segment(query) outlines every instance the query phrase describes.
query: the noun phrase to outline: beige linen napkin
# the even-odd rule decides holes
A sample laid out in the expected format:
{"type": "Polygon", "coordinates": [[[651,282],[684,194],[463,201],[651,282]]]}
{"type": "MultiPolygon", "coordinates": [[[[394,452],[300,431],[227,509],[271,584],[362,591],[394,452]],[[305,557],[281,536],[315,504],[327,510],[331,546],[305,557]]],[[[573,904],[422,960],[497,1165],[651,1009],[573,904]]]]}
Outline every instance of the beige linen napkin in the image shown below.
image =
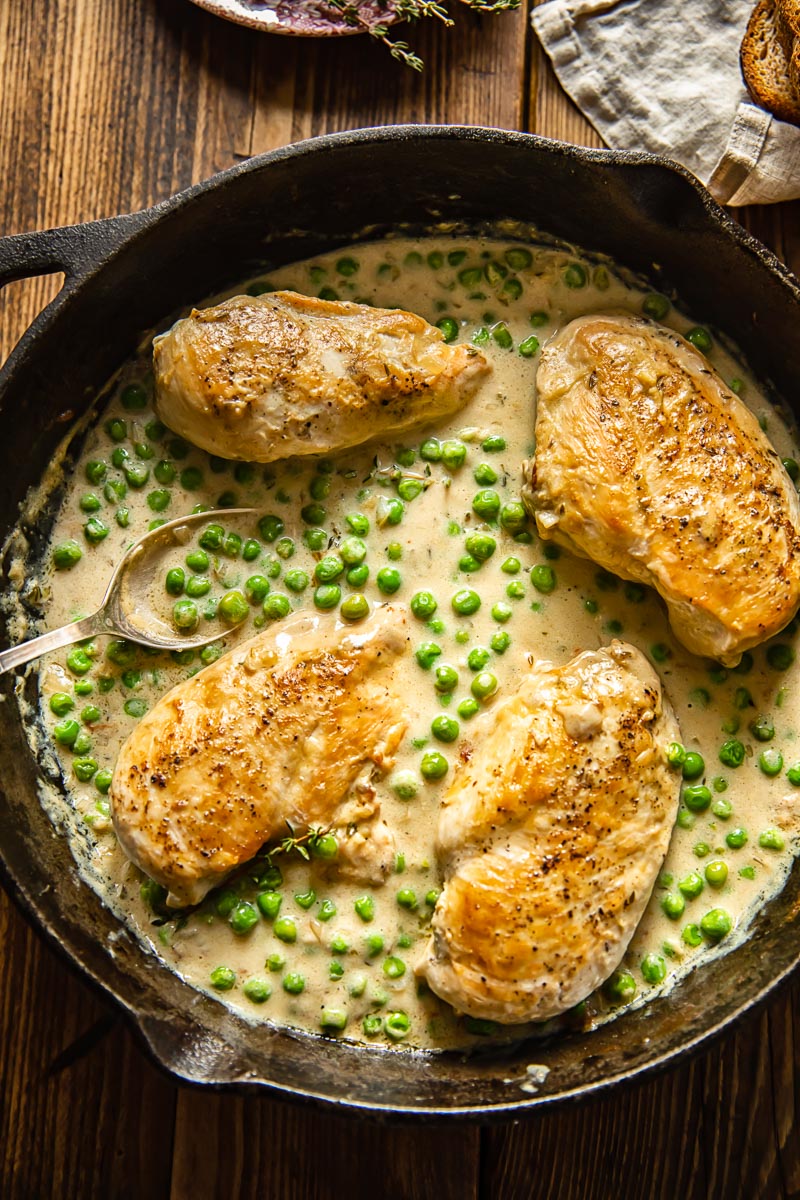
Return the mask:
{"type": "Polygon", "coordinates": [[[754,0],[551,0],[533,10],[532,23],[562,85],[609,146],[616,149],[647,150],[678,160],[703,181],[720,203],[735,205],[783,201],[800,197],[800,129],[776,119],[751,102],[740,73],[739,49],[754,0]]]}

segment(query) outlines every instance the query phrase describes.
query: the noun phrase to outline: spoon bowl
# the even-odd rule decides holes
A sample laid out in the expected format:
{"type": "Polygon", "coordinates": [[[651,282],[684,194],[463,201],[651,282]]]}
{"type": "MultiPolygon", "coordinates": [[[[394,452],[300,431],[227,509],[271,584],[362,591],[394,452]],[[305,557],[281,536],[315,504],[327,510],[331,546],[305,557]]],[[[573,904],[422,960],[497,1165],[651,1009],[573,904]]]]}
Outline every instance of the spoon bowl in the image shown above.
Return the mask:
{"type": "Polygon", "coordinates": [[[150,531],[134,542],[116,567],[99,608],[91,615],[0,652],[0,674],[33,660],[50,651],[99,634],[116,635],[150,648],[162,650],[182,650],[199,648],[220,638],[220,631],[178,634],[154,612],[146,594],[154,571],[148,568],[155,552],[167,547],[184,545],[189,539],[189,527],[218,518],[254,513],[252,508],[227,508],[204,511],[173,519],[150,531]]]}

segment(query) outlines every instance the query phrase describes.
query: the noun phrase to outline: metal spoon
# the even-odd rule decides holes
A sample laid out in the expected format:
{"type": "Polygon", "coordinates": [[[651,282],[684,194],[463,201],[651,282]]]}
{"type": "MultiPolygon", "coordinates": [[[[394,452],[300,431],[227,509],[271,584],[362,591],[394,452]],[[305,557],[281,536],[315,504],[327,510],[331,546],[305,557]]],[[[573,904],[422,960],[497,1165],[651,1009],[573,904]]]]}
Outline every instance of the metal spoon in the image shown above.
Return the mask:
{"type": "Polygon", "coordinates": [[[220,630],[193,635],[178,635],[153,612],[145,593],[152,581],[153,571],[147,571],[145,557],[155,549],[184,544],[187,539],[180,532],[189,526],[217,518],[256,512],[250,508],[230,508],[202,512],[174,519],[145,534],[132,545],[115,569],[100,607],[95,613],[82,619],[0,652],[0,674],[58,648],[100,634],[114,634],[148,647],[167,650],[179,650],[201,647],[220,638],[220,630]]]}

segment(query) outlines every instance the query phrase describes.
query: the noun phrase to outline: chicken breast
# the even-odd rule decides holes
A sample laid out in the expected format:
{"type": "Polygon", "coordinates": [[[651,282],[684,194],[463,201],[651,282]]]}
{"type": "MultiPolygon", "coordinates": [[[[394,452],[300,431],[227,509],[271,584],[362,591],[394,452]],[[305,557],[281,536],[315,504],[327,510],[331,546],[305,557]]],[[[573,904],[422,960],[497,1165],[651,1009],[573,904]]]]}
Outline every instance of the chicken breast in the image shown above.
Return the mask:
{"type": "Polygon", "coordinates": [[[250,860],[269,839],[286,832],[287,820],[299,834],[313,827],[331,828],[339,839],[339,872],[379,883],[393,861],[393,841],[380,817],[372,776],[388,767],[406,728],[403,704],[391,688],[391,663],[408,648],[407,616],[403,607],[386,605],[358,627],[343,627],[328,615],[298,615],[251,639],[192,678],[172,689],[145,715],[119,753],[110,792],[114,827],[123,850],[145,873],[168,889],[171,906],[196,904],[237,866],[250,860]]]}
{"type": "Polygon", "coordinates": [[[239,295],[215,307],[195,311],[153,342],[157,413],[167,426],[199,447],[224,458],[268,462],[294,455],[320,454],[355,446],[379,436],[394,436],[452,414],[465,405],[489,370],[485,357],[471,345],[447,346],[441,331],[413,313],[342,302],[329,302],[286,291],[252,297],[239,295]]]}
{"type": "Polygon", "coordinates": [[[536,458],[526,465],[525,497],[542,537],[555,540],[622,577],[654,586],[665,600],[675,635],[689,650],[735,666],[744,651],[778,632],[792,619],[800,604],[800,507],[794,486],[753,414],[724,383],[698,351],[674,331],[634,317],[602,314],[579,318],[562,329],[543,350],[537,376],[536,458]]]}
{"type": "Polygon", "coordinates": [[[536,662],[517,693],[485,715],[445,797],[438,822],[437,848],[446,881],[433,915],[432,934],[417,969],[437,995],[465,1014],[509,1024],[548,1019],[580,1002],[611,974],[621,960],[643,912],[666,853],[678,807],[680,777],[666,764],[666,746],[679,738],[678,725],[649,662],[634,647],[615,641],[609,648],[581,654],[560,669],[549,662],[536,662]]]}

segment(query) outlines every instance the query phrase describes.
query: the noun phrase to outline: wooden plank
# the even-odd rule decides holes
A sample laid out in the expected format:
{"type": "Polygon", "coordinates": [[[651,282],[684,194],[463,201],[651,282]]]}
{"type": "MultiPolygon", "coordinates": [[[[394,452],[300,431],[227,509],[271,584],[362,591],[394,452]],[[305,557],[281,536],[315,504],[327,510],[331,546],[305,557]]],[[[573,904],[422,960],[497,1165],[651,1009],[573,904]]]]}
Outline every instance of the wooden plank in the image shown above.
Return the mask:
{"type": "Polygon", "coordinates": [[[183,1091],[178,1104],[171,1200],[229,1200],[261,1200],[266,1193],[273,1200],[337,1200],[344,1196],[376,1200],[477,1200],[479,1135],[478,1128],[432,1130],[424,1127],[393,1127],[374,1124],[367,1119],[329,1115],[257,1097],[245,1098],[183,1091]]]}
{"type": "Polygon", "coordinates": [[[0,891],[0,968],[4,985],[0,991],[0,1194],[7,1200],[49,1196],[89,1198],[167,1196],[169,1182],[176,1090],[145,1058],[116,1014],[81,983],[28,927],[4,893],[0,891]],[[80,1039],[84,1039],[73,1054],[65,1053],[80,1039]],[[60,1056],[65,1056],[60,1069],[54,1070],[60,1056]]]}

